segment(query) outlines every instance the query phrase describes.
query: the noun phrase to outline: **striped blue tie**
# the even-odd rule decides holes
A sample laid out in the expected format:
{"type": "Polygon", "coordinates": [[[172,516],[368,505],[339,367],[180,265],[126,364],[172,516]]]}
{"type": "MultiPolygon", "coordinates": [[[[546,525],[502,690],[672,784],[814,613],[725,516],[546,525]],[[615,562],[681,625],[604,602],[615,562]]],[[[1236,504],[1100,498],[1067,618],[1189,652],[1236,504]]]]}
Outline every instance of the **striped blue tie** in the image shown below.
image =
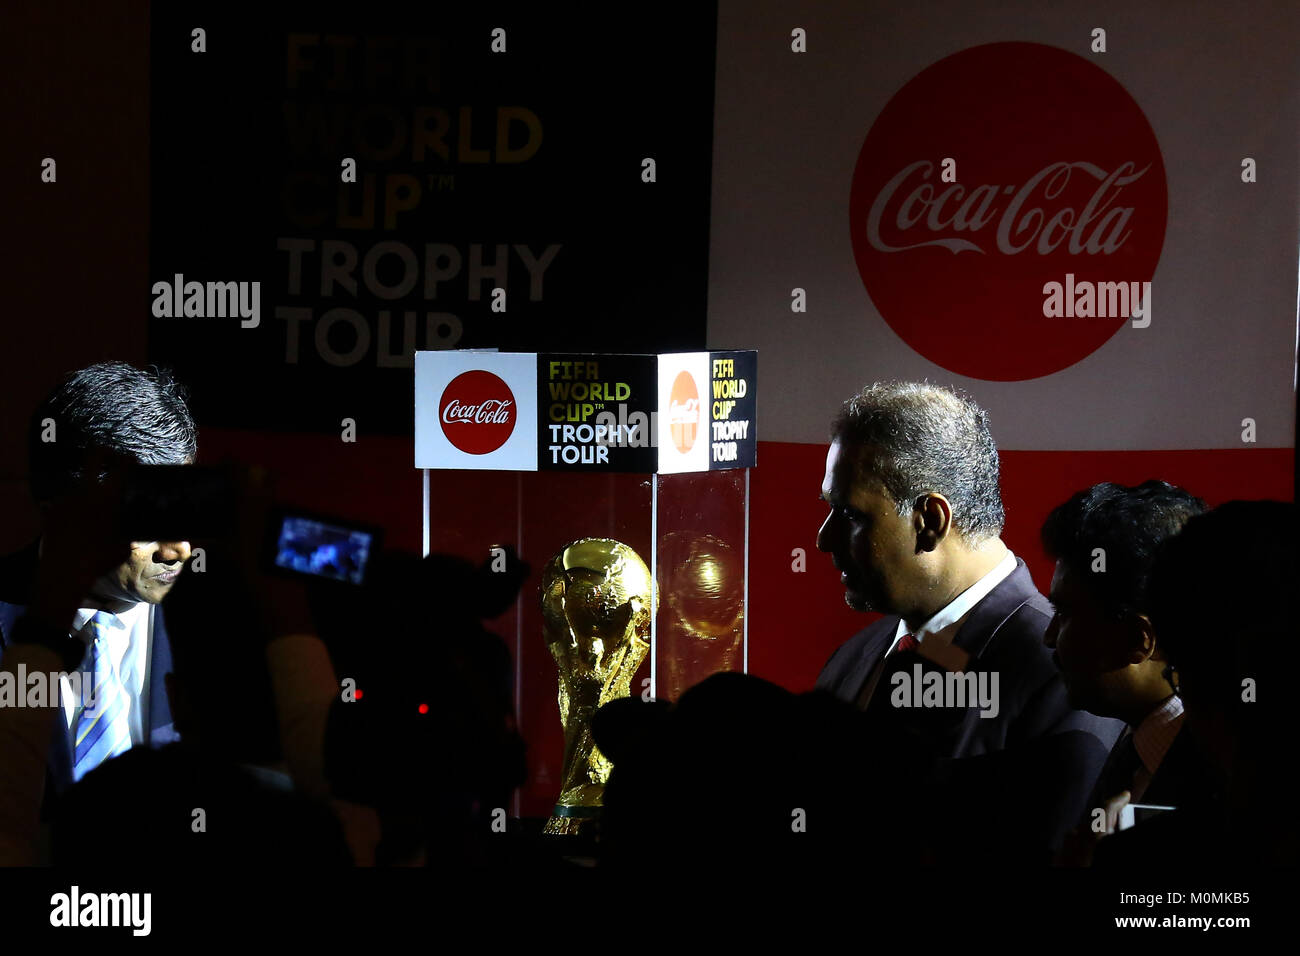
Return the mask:
{"type": "Polygon", "coordinates": [[[74,780],[79,780],[102,762],[130,748],[131,744],[128,716],[128,694],[112,667],[107,636],[116,619],[112,614],[100,610],[87,622],[92,638],[90,655],[91,661],[83,680],[90,678],[94,689],[92,696],[75,723],[74,780]]]}

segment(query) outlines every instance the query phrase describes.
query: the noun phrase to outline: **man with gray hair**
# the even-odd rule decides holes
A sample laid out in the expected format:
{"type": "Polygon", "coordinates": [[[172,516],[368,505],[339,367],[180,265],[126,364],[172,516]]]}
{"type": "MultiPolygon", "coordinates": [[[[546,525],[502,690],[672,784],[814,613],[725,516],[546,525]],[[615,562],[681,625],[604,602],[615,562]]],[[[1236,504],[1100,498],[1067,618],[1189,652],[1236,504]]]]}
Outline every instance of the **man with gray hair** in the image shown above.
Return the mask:
{"type": "Polygon", "coordinates": [[[1073,709],[1043,638],[1054,613],[1023,564],[1000,539],[1005,516],[1000,495],[998,455],[984,410],[956,390],[926,383],[876,382],[845,402],[834,422],[821,494],[831,510],[818,532],[817,547],[832,556],[851,608],[886,615],[838,647],[825,666],[816,686],[859,707],[896,752],[915,751],[922,766],[938,765],[958,774],[973,794],[991,786],[1020,807],[1006,816],[1036,851],[1058,842],[1080,811],[1122,724],[1073,709]]]}

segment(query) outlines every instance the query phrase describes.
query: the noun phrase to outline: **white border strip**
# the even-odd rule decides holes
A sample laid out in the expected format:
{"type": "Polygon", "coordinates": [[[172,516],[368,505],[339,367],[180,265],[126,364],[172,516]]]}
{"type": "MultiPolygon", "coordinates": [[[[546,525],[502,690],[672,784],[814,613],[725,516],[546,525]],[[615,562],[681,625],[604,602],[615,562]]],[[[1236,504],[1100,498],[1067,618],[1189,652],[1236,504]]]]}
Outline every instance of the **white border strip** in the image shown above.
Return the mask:
{"type": "MultiPolygon", "coordinates": [[[[516,599],[516,632],[514,698],[514,714],[517,728],[522,720],[522,702],[523,604],[526,587],[520,589],[516,599]]],[[[522,561],[523,556],[523,472],[517,472],[516,499],[517,514],[516,551],[522,561]]],[[[522,815],[521,798],[523,785],[514,788],[514,816],[519,819],[522,815]]]]}
{"type": "Polygon", "coordinates": [[[651,673],[650,678],[650,699],[657,699],[657,660],[658,652],[656,624],[660,609],[659,602],[660,593],[657,548],[658,532],[657,528],[658,506],[658,491],[660,477],[657,473],[651,476],[652,501],[651,552],[651,565],[653,593],[653,611],[651,615],[650,648],[651,673]]]}
{"type": "Polygon", "coordinates": [[[743,612],[743,661],[742,672],[748,675],[748,635],[749,613],[748,600],[750,533],[750,467],[743,468],[745,489],[744,498],[744,561],[742,614],[743,612]]]}
{"type": "Polygon", "coordinates": [[[431,547],[430,506],[430,469],[422,469],[423,503],[423,556],[427,558],[430,553],[431,547]]]}

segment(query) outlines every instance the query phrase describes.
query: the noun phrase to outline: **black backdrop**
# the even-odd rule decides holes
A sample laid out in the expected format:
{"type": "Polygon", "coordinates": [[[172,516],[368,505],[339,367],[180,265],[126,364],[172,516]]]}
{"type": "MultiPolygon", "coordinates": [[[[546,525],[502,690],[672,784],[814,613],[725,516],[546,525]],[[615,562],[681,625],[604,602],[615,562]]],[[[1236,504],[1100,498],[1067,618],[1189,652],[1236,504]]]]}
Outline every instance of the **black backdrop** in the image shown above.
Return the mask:
{"type": "Polygon", "coordinates": [[[150,281],[261,281],[260,325],[245,329],[238,318],[152,318],[149,359],[172,366],[193,390],[196,416],[207,425],[335,433],[346,416],[370,433],[407,434],[412,428],[410,346],[632,352],[704,348],[716,3],[667,4],[631,21],[489,4],[468,11],[441,4],[295,5],[241,9],[211,3],[155,6],[152,19],[150,281]],[[320,264],[323,242],[346,242],[356,253],[356,294],[337,283],[323,296],[320,264]],[[475,300],[468,281],[475,247],[489,266],[503,244],[507,249],[506,312],[492,311],[493,277],[482,277],[475,300]],[[415,261],[414,286],[398,298],[382,298],[375,285],[397,288],[408,267],[396,252],[374,252],[380,242],[400,243],[415,261]],[[297,294],[290,290],[290,254],[276,247],[283,239],[307,244],[297,294]],[[437,270],[459,272],[429,288],[425,283],[428,246],[437,270]],[[531,278],[520,247],[536,260],[558,245],[550,262],[531,278]],[[357,184],[340,183],[341,159],[357,159],[357,184]],[[192,29],[205,29],[207,52],[192,52],[192,29]],[[642,159],[655,159],[657,182],[642,182],[642,159]],[[505,29],[506,53],[492,52],[492,30],[505,29]],[[374,191],[374,217],[363,216],[368,178],[374,191]],[[372,283],[361,277],[367,252],[376,256],[372,283]],[[318,346],[317,328],[334,308],[352,311],[333,315],[318,346]],[[498,143],[498,110],[507,110],[505,141],[498,143]],[[291,320],[276,317],[283,307],[310,310],[291,320]],[[300,51],[292,68],[291,41],[300,51]]]}

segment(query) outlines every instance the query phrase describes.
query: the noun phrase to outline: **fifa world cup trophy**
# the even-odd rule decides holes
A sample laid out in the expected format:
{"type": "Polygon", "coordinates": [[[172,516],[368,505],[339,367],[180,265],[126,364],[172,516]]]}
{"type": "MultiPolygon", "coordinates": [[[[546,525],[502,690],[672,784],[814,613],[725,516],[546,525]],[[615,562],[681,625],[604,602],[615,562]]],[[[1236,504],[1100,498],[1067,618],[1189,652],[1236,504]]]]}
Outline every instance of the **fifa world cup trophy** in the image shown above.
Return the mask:
{"type": "Polygon", "coordinates": [[[612,764],[595,745],[591,732],[591,719],[596,710],[612,699],[629,696],[631,680],[648,652],[651,621],[655,609],[653,579],[646,565],[632,548],[614,539],[586,538],[567,544],[544,568],[541,593],[544,636],[559,671],[559,707],[565,742],[560,798],[543,832],[558,835],[583,833],[584,824],[597,817],[612,764]]]}

